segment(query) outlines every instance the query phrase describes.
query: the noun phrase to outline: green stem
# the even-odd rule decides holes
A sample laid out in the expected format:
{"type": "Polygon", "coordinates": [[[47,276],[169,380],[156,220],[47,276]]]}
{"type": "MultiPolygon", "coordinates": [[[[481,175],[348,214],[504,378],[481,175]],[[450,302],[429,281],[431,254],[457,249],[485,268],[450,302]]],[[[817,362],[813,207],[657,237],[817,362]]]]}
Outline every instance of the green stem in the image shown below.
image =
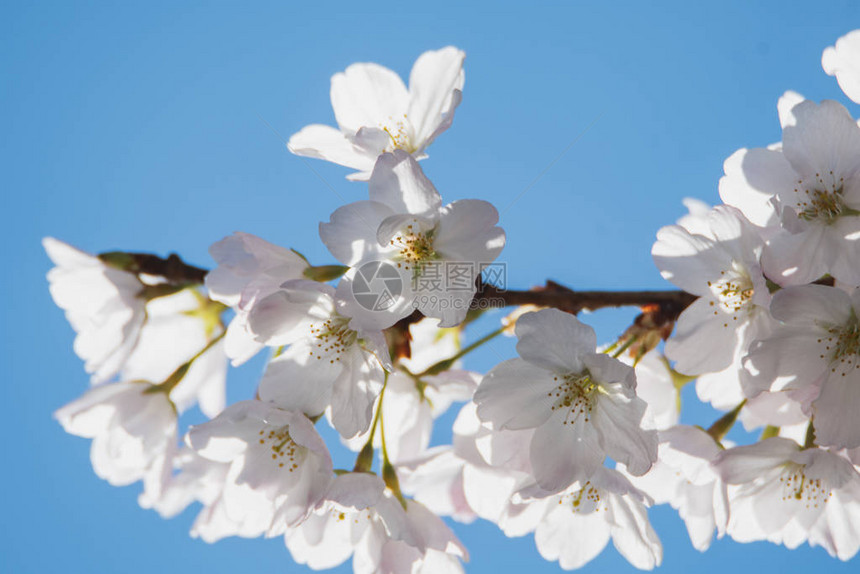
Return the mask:
{"type": "Polygon", "coordinates": [[[356,472],[370,472],[372,467],[374,452],[373,442],[376,429],[381,417],[384,395],[387,384],[389,374],[386,370],[383,387],[380,392],[377,409],[369,433],[368,439],[357,456],[353,471],[356,472]]]}
{"type": "Polygon", "coordinates": [[[811,418],[808,426],[803,449],[814,448],[815,446],[815,433],[813,421],[811,418]]]}
{"type": "Polygon", "coordinates": [[[780,428],[781,427],[768,425],[762,432],[759,439],[761,441],[770,438],[774,437],[779,436],[780,428]]]}
{"type": "Polygon", "coordinates": [[[423,372],[412,376],[419,379],[424,376],[436,375],[451,368],[455,362],[467,354],[483,345],[503,333],[506,327],[502,327],[485,335],[462,349],[450,358],[440,361],[429,367],[423,372]]]}
{"type": "MultiPolygon", "coordinates": [[[[382,477],[385,484],[393,493],[406,511],[407,505],[400,489],[398,476],[395,467],[390,461],[388,454],[385,435],[384,420],[384,415],[381,413],[379,417],[380,427],[381,448],[383,457],[382,470],[382,477]]],[[[382,412],[381,396],[380,401],[379,412],[382,412]]]]}
{"type": "Polygon", "coordinates": [[[736,421],[741,410],[746,403],[746,399],[744,399],[731,411],[722,416],[709,427],[706,432],[719,444],[722,439],[732,427],[736,421]]]}
{"type": "Polygon", "coordinates": [[[221,330],[223,331],[213,338],[197,353],[190,359],[179,367],[161,383],[153,385],[145,391],[151,393],[162,392],[168,394],[180,383],[194,362],[209,350],[222,339],[226,334],[226,330],[221,330]]]}

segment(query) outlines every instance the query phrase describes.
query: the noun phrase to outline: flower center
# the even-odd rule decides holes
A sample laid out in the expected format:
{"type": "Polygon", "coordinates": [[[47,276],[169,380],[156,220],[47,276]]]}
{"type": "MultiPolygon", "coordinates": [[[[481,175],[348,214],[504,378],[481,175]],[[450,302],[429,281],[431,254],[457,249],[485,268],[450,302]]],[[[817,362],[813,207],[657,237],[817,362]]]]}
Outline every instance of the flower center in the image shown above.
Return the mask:
{"type": "Polygon", "coordinates": [[[418,220],[414,218],[412,223],[407,224],[405,228],[390,240],[390,245],[398,249],[396,257],[398,267],[406,270],[413,269],[416,273],[420,272],[425,262],[438,258],[433,246],[434,228],[423,232],[418,229],[418,220]]]}
{"type": "MultiPolygon", "coordinates": [[[[750,303],[754,294],[754,285],[748,273],[740,269],[733,269],[729,271],[720,271],[721,278],[715,281],[708,281],[708,286],[716,301],[711,301],[710,305],[718,308],[713,311],[716,316],[721,311],[727,313],[734,314],[740,311],[750,303]]],[[[737,316],[732,318],[737,321],[737,316]]]]}
{"type": "Polygon", "coordinates": [[[852,311],[852,315],[848,322],[841,325],[829,326],[826,337],[819,338],[817,342],[824,345],[824,352],[820,353],[820,358],[825,359],[829,358],[832,374],[840,370],[843,377],[857,366],[858,357],[860,357],[860,323],[852,311]]]}
{"type": "Polygon", "coordinates": [[[601,500],[600,491],[595,488],[590,482],[585,482],[583,486],[578,490],[562,496],[559,500],[559,504],[569,503],[573,513],[588,514],[601,510],[600,505],[601,500]]]}
{"type": "Polygon", "coordinates": [[[265,429],[259,431],[259,444],[262,445],[270,451],[272,461],[277,464],[279,468],[285,468],[290,472],[294,472],[298,467],[301,454],[301,447],[294,442],[288,431],[288,427],[285,426],[280,428],[267,430],[265,429]]]}
{"type": "Polygon", "coordinates": [[[802,180],[798,181],[798,187],[794,189],[796,200],[795,204],[799,218],[810,222],[819,221],[826,225],[830,225],[848,210],[844,202],[843,193],[844,178],[836,179],[832,171],[828,175],[829,183],[819,174],[815,174],[815,181],[810,185],[804,185],[802,180]]]}
{"type": "Polygon", "coordinates": [[[406,113],[404,113],[401,118],[396,118],[389,116],[388,121],[379,125],[379,128],[387,133],[391,141],[384,151],[391,152],[398,148],[411,154],[418,150],[412,142],[412,134],[413,130],[406,113]]]}
{"type": "Polygon", "coordinates": [[[340,360],[342,354],[348,350],[357,340],[357,332],[347,327],[350,319],[336,314],[321,323],[311,324],[310,326],[313,343],[313,347],[310,352],[310,356],[316,356],[318,360],[328,359],[332,364],[340,360]]]}
{"type": "Polygon", "coordinates": [[[546,395],[554,400],[551,408],[552,412],[560,410],[566,413],[564,424],[574,424],[581,414],[585,423],[589,421],[594,405],[599,385],[591,377],[587,370],[582,373],[562,375],[553,378],[557,381],[561,381],[557,388],[546,395]]]}
{"type": "Polygon", "coordinates": [[[825,504],[829,499],[832,493],[830,489],[823,485],[821,479],[811,479],[806,477],[801,466],[788,467],[788,470],[778,479],[782,486],[782,501],[789,501],[794,500],[804,502],[807,508],[818,508],[820,504],[825,504]]]}

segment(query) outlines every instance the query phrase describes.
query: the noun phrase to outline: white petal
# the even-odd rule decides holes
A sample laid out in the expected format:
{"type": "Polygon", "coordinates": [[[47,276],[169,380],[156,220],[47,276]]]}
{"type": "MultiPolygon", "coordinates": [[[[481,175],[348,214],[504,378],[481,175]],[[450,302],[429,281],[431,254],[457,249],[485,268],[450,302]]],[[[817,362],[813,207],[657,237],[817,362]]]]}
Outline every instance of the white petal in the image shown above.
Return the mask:
{"type": "Polygon", "coordinates": [[[856,103],[860,103],[860,30],[855,30],[839,38],[834,46],[826,48],[822,55],[822,67],[827,74],[836,77],[844,93],[856,103]]]}
{"type": "MultiPolygon", "coordinates": [[[[490,263],[496,259],[505,245],[505,234],[502,228],[496,226],[498,219],[498,212],[490,203],[479,200],[460,200],[447,205],[441,210],[433,247],[444,260],[458,262],[490,263]]],[[[475,267],[475,275],[482,269],[475,267]]]]}
{"type": "Polygon", "coordinates": [[[419,151],[425,148],[443,131],[452,124],[455,109],[460,102],[464,81],[463,61],[466,54],[455,48],[450,46],[440,50],[426,52],[417,59],[410,74],[409,87],[410,102],[408,116],[414,128],[419,151]]]}
{"type": "Polygon", "coordinates": [[[373,63],[357,63],[349,66],[344,72],[335,74],[331,80],[331,101],[337,121],[343,132],[355,133],[362,127],[377,127],[391,117],[399,118],[408,111],[408,92],[400,77],[389,69],[373,63]]]}
{"type": "Polygon", "coordinates": [[[518,338],[517,351],[523,359],[540,367],[560,373],[579,373],[582,369],[582,356],[587,353],[593,353],[596,347],[596,335],[593,329],[578,320],[574,315],[554,309],[546,309],[526,314],[518,319],[515,329],[518,338]]]}
{"type": "Polygon", "coordinates": [[[515,358],[503,362],[496,366],[484,377],[475,394],[474,400],[477,405],[478,416],[484,421],[492,422],[496,429],[518,429],[533,428],[541,424],[549,418],[552,405],[551,392],[560,384],[553,378],[553,374],[521,359],[515,358]]]}
{"type": "Polygon", "coordinates": [[[345,265],[355,266],[363,262],[376,259],[381,250],[377,238],[378,229],[384,219],[394,214],[390,208],[383,203],[368,201],[360,201],[340,207],[332,214],[329,223],[321,223],[319,227],[320,236],[323,242],[335,258],[345,265]]]}
{"type": "Polygon", "coordinates": [[[386,205],[396,214],[422,214],[435,212],[441,205],[441,197],[429,179],[425,176],[418,163],[409,153],[399,149],[391,153],[386,153],[380,156],[375,165],[368,185],[369,199],[386,205]]]}
{"type": "Polygon", "coordinates": [[[300,156],[316,158],[325,160],[364,172],[372,170],[377,154],[367,154],[360,148],[355,146],[341,131],[329,126],[317,124],[313,124],[308,126],[291,136],[287,146],[290,152],[300,156]]]}

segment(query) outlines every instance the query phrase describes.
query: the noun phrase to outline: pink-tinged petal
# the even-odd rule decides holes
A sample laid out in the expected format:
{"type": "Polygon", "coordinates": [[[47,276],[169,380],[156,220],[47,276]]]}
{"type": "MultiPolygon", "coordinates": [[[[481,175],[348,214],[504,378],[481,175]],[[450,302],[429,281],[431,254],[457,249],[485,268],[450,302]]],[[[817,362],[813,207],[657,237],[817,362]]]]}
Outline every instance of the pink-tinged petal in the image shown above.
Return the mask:
{"type": "Polygon", "coordinates": [[[721,452],[715,459],[713,464],[724,481],[730,484],[742,484],[754,481],[787,463],[800,449],[799,445],[792,440],[780,437],[773,437],[752,445],[737,447],[721,452]]]}
{"type": "Polygon", "coordinates": [[[822,55],[822,67],[827,74],[836,77],[840,87],[846,95],[856,103],[860,103],[860,30],[855,30],[839,38],[833,46],[826,48],[822,55]]]}
{"type": "Polygon", "coordinates": [[[600,395],[592,414],[592,423],[599,430],[602,446],[610,457],[626,466],[631,475],[640,476],[646,473],[657,459],[657,432],[643,430],[640,425],[646,407],[643,401],[637,397],[631,400],[618,396],[610,396],[600,395]]]}
{"type": "MultiPolygon", "coordinates": [[[[809,100],[793,107],[793,113],[797,120],[796,124],[785,128],[783,134],[783,153],[798,173],[804,178],[827,178],[831,174],[848,179],[860,170],[860,128],[845,107],[835,101],[825,100],[818,104],[809,100]]],[[[785,191],[787,195],[792,193],[792,188],[785,191]]]]}
{"type": "Polygon", "coordinates": [[[820,445],[852,449],[860,446],[860,378],[860,371],[855,367],[844,376],[841,369],[834,373],[830,373],[821,386],[821,391],[817,399],[813,403],[814,422],[816,441],[820,445]]]}
{"type": "Polygon", "coordinates": [[[382,387],[384,378],[382,366],[374,356],[354,346],[347,352],[342,354],[339,359],[343,366],[343,370],[333,383],[331,399],[331,421],[336,430],[345,438],[351,438],[366,431],[369,427],[373,412],[373,404],[382,387]]]}
{"type": "Polygon", "coordinates": [[[711,297],[701,297],[683,311],[677,322],[674,334],[666,344],[666,356],[676,362],[674,368],[679,372],[690,375],[719,372],[732,365],[739,338],[738,321],[732,319],[736,315],[722,312],[711,297]]]}
{"type": "Polygon", "coordinates": [[[335,258],[346,265],[354,266],[360,263],[377,259],[381,251],[377,238],[377,231],[383,220],[394,214],[389,207],[378,202],[366,201],[360,201],[340,207],[332,214],[329,223],[320,223],[319,230],[321,239],[335,258]]]}
{"type": "Polygon", "coordinates": [[[828,249],[829,245],[827,239],[828,229],[821,225],[808,225],[805,231],[793,233],[783,230],[774,234],[768,242],[762,258],[762,266],[772,280],[782,286],[800,285],[812,282],[826,274],[837,252],[828,249]]]}
{"type": "Polygon", "coordinates": [[[290,137],[287,147],[289,151],[297,155],[325,160],[364,172],[370,171],[373,167],[376,154],[369,153],[354,144],[339,130],[329,126],[312,123],[290,137]]]}
{"type": "Polygon", "coordinates": [[[272,403],[284,409],[302,412],[310,416],[320,415],[331,401],[333,383],[345,369],[340,362],[331,363],[328,358],[312,353],[317,350],[309,341],[301,341],[296,343],[280,355],[270,361],[259,385],[257,393],[260,400],[272,403]]]}
{"type": "Polygon", "coordinates": [[[353,134],[363,127],[379,127],[391,117],[399,118],[408,111],[408,92],[400,77],[388,68],[372,63],[357,63],[349,66],[344,72],[336,73],[331,80],[331,103],[339,126],[342,131],[353,134]]]}
{"type": "Polygon", "coordinates": [[[256,303],[247,315],[247,329],[257,342],[270,346],[279,346],[288,345],[308,335],[313,325],[322,326],[334,313],[333,290],[330,286],[310,281],[287,282],[286,288],[279,290],[256,303]]]}
{"type": "Polygon", "coordinates": [[[515,358],[503,362],[496,366],[484,377],[475,394],[474,401],[477,405],[478,416],[484,421],[492,423],[496,429],[520,429],[533,428],[545,422],[549,417],[552,411],[553,400],[552,393],[559,384],[553,374],[521,359],[515,358]]]}
{"type": "Polygon", "coordinates": [[[577,480],[587,480],[601,467],[606,454],[600,443],[600,437],[593,423],[585,420],[581,415],[577,420],[566,421],[566,413],[557,412],[545,423],[536,429],[530,444],[530,459],[535,479],[538,485],[547,492],[558,492],[577,480]]]}
{"type": "Polygon", "coordinates": [[[851,298],[843,291],[835,288],[822,285],[805,285],[783,289],[776,293],[771,304],[771,314],[777,319],[795,326],[803,326],[825,332],[826,328],[820,327],[821,323],[839,325],[844,323],[851,317],[852,311],[851,298]]]}
{"type": "Polygon", "coordinates": [[[409,87],[410,102],[408,116],[414,129],[418,151],[423,150],[442,132],[452,124],[455,109],[460,102],[464,81],[463,64],[465,53],[453,47],[449,46],[439,50],[426,52],[417,59],[410,74],[409,87]]]}
{"type": "Polygon", "coordinates": [[[417,161],[407,152],[398,149],[381,155],[375,165],[368,185],[369,199],[386,205],[396,214],[425,214],[434,213],[442,204],[441,196],[421,169],[417,161]]]}
{"type": "Polygon", "coordinates": [[[518,338],[517,351],[523,359],[540,367],[559,373],[579,373],[583,368],[582,358],[584,354],[594,353],[596,346],[596,335],[593,329],[578,320],[574,315],[554,309],[545,309],[536,312],[528,313],[519,318],[516,324],[515,331],[518,338]]]}
{"type": "Polygon", "coordinates": [[[213,244],[208,250],[218,266],[207,274],[205,282],[211,298],[230,306],[242,306],[243,302],[257,297],[261,291],[268,294],[285,281],[300,278],[308,263],[292,250],[271,243],[251,234],[238,232],[213,244]],[[253,283],[255,287],[252,293],[246,293],[246,288],[253,283]]]}
{"type": "Polygon", "coordinates": [[[505,234],[502,228],[495,226],[498,221],[498,212],[490,203],[480,200],[460,200],[447,205],[441,209],[434,244],[435,251],[445,260],[456,262],[475,263],[474,275],[481,271],[477,264],[490,263],[498,257],[505,244],[505,234]]]}
{"type": "Polygon", "coordinates": [[[609,502],[610,510],[613,522],[612,535],[613,544],[620,554],[635,567],[642,570],[650,570],[662,563],[662,545],[647,516],[647,512],[642,502],[633,499],[629,496],[609,495],[609,502]]]}

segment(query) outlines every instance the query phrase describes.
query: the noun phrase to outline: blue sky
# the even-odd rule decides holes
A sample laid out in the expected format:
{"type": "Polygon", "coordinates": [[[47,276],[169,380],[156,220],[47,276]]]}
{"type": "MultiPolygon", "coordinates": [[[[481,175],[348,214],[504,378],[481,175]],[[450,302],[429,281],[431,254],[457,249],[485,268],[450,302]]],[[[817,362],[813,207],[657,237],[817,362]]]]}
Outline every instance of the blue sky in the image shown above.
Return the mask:
{"type": "MultiPolygon", "coordinates": [[[[0,570],[7,572],[300,572],[279,540],[227,540],[211,546],[186,536],[194,511],[167,522],[136,506],[138,487],[114,488],[96,478],[88,463],[88,441],[64,434],[50,413],[87,389],[87,377],[72,350],[73,333],[49,297],[44,275],[50,265],[38,241],[49,234],[88,250],[177,251],[190,261],[209,267],[208,245],[238,229],[302,251],[315,263],[331,262],[317,236],[317,225],[342,203],[364,197],[367,189],[344,179],[347,169],[310,160],[314,171],[286,152],[282,140],[308,123],[333,123],[328,96],[330,75],[357,61],[376,61],[405,75],[421,52],[451,44],[467,51],[465,95],[452,129],[438,139],[422,166],[447,201],[468,197],[490,200],[499,208],[509,241],[503,254],[510,286],[525,288],[550,278],[580,289],[665,288],[648,254],[656,231],[682,214],[681,198],[692,195],[714,204],[723,160],[739,147],[766,145],[780,139],[775,100],[788,88],[814,99],[837,98],[859,114],[820,67],[820,51],[860,23],[860,4],[841,2],[721,2],[702,7],[686,2],[424,3],[273,3],[75,2],[4,3],[0,10],[0,148],[4,271],[0,279],[7,303],[0,329],[5,376],[0,426],[6,439],[0,484],[4,525],[0,543],[0,570]]],[[[819,549],[788,550],[764,543],[742,545],[723,539],[704,555],[693,550],[675,512],[660,506],[651,515],[666,550],[662,573],[821,569],[854,572],[860,562],[841,564],[819,549]]],[[[454,528],[473,553],[469,572],[558,572],[557,565],[541,560],[530,537],[508,541],[490,523],[454,528]]],[[[250,397],[262,364],[258,361],[230,375],[230,400],[250,397]]],[[[608,342],[625,328],[630,312],[608,312],[586,317],[608,342]]],[[[466,366],[485,371],[514,346],[508,339],[472,356],[466,366]]],[[[610,547],[584,571],[633,571],[610,547]]],[[[693,408],[686,421],[708,425],[715,415],[704,408],[693,408]]],[[[471,333],[493,328],[488,319],[471,333]]]]}

